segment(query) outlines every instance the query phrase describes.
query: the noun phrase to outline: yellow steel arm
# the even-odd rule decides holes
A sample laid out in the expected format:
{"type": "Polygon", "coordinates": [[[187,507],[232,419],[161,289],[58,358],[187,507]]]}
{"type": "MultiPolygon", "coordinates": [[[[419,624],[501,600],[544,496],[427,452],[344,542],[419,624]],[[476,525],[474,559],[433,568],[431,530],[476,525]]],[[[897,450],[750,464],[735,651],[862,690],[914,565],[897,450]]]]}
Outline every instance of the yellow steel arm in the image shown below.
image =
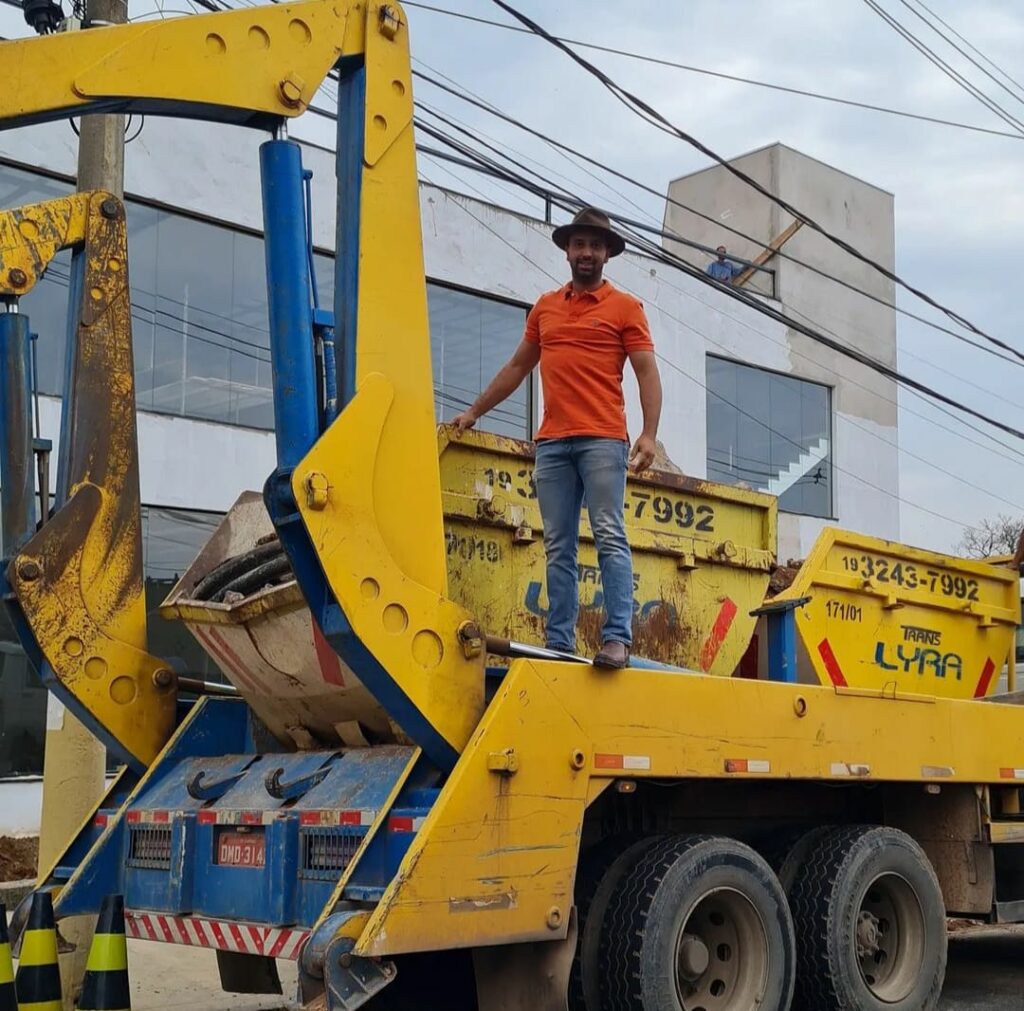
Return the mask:
{"type": "Polygon", "coordinates": [[[467,742],[483,709],[483,656],[479,636],[467,635],[471,616],[448,599],[412,116],[412,90],[407,23],[399,5],[372,0],[317,0],[0,44],[5,84],[0,100],[0,127],[41,121],[68,114],[113,109],[182,115],[260,126],[303,111],[330,68],[345,56],[359,58],[365,68],[365,98],[354,118],[363,149],[356,192],[359,205],[358,262],[351,263],[356,282],[356,396],[293,474],[296,498],[327,581],[361,643],[385,673],[392,718],[421,741],[424,733],[433,740],[432,753],[449,762],[467,742]]]}
{"type": "Polygon", "coordinates": [[[173,728],[175,699],[173,674],[162,661],[148,654],[140,527],[140,500],[125,216],[123,205],[109,193],[94,191],[0,213],[0,295],[21,295],[31,289],[59,249],[77,248],[82,271],[72,363],[73,387],[69,390],[66,459],[67,502],[10,563],[7,575],[23,615],[58,685],[74,698],[79,715],[94,727],[98,725],[135,765],[144,767],[157,753],[173,728]]]}
{"type": "Polygon", "coordinates": [[[120,111],[188,117],[267,128],[280,118],[296,116],[304,112],[323,79],[344,52],[362,52],[361,18],[349,18],[358,7],[354,0],[263,6],[257,8],[65,33],[0,43],[0,64],[4,69],[4,86],[0,91],[0,128],[10,128],[89,112],[120,111]],[[356,31],[347,35],[350,19],[356,31]]]}

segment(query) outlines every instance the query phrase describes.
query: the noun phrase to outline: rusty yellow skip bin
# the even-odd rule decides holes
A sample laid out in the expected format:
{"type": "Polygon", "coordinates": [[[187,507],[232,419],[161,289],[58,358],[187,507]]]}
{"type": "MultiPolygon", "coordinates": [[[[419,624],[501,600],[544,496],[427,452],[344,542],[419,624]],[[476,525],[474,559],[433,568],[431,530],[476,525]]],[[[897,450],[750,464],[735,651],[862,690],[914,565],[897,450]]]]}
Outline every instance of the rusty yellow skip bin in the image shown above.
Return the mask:
{"type": "MultiPolygon", "coordinates": [[[[629,480],[624,506],[634,562],[634,651],[637,655],[718,675],[732,676],[749,645],[756,620],[749,614],[762,603],[775,555],[777,510],[774,496],[660,472],[629,480]]],[[[472,612],[488,633],[542,645],[547,602],[541,520],[532,479],[532,444],[485,433],[468,432],[458,439],[444,426],[438,432],[450,596],[472,612]]],[[[591,531],[584,511],[579,560],[580,617],[578,627],[578,650],[592,655],[599,647],[603,591],[591,531]]]]}
{"type": "Polygon", "coordinates": [[[994,690],[1005,662],[1011,656],[1020,615],[1019,579],[1015,570],[934,553],[867,536],[825,528],[793,583],[776,601],[810,599],[796,610],[799,679],[836,687],[914,693],[957,699],[983,698],[994,690]]]}

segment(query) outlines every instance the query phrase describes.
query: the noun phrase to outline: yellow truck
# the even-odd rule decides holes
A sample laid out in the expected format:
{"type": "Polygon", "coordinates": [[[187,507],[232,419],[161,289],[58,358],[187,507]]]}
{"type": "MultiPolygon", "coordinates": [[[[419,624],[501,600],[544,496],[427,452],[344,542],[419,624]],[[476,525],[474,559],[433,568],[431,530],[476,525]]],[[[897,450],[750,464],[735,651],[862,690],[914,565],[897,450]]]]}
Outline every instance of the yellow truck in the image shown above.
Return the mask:
{"type": "MultiPolygon", "coordinates": [[[[196,685],[147,652],[124,207],[108,193],[86,194],[0,213],[4,530],[3,598],[39,675],[126,763],[121,775],[39,886],[52,891],[58,917],[96,911],[106,894],[122,893],[133,937],[215,949],[226,990],[279,991],[276,959],[298,961],[301,1005],[311,1008],[627,1011],[918,1011],[935,1007],[945,971],[947,915],[1024,922],[1021,798],[1024,757],[1012,653],[1021,611],[1017,572],[827,528],[789,586],[774,586],[777,504],[770,496],[657,471],[630,480],[625,504],[636,565],[636,661],[615,673],[540,647],[546,600],[530,446],[494,436],[435,429],[418,203],[407,17],[397,3],[314,0],[0,44],[7,85],[0,97],[0,127],[101,110],[192,116],[273,131],[261,151],[278,465],[261,493],[245,492],[164,604],[215,658],[231,686],[196,685]],[[14,309],[61,248],[75,248],[69,381],[60,453],[67,494],[38,530],[25,511],[32,498],[32,444],[26,433],[28,320],[14,309]],[[301,151],[279,127],[303,111],[328,72],[339,83],[337,279],[333,312],[311,302],[301,151]]],[[[592,647],[602,593],[588,528],[582,525],[580,641],[592,647]]]]}

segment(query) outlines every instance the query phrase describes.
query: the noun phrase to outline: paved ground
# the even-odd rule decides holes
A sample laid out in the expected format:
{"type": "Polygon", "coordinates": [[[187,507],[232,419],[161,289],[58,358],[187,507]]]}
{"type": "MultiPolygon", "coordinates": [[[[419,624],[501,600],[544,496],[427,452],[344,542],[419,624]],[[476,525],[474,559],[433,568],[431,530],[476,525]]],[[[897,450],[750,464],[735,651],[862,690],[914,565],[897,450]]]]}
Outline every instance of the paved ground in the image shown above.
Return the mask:
{"type": "MultiPolygon", "coordinates": [[[[1022,1011],[1024,1007],[1024,927],[998,928],[984,927],[956,934],[951,940],[947,982],[938,1011],[1022,1011]]],[[[214,956],[209,952],[183,949],[169,945],[129,941],[129,957],[133,979],[133,1011],[188,1008],[192,1011],[268,1011],[284,1006],[281,998],[246,998],[220,993],[214,956]]],[[[294,994],[294,965],[280,961],[279,966],[286,997],[294,994]]]]}
{"type": "MultiPolygon", "coordinates": [[[[135,1011],[155,1011],[181,1009],[192,1011],[278,1011],[295,992],[295,965],[288,962],[278,962],[285,997],[257,998],[226,994],[220,991],[215,957],[212,952],[170,945],[128,940],[132,987],[132,1006],[135,1011]]],[[[951,940],[947,980],[938,1011],[1022,1011],[1024,1007],[1024,926],[1003,928],[983,927],[955,934],[951,940]]]]}
{"type": "Polygon", "coordinates": [[[1001,928],[983,927],[952,936],[949,951],[949,966],[940,1011],[1020,1011],[1024,1006],[1024,926],[1001,928]]]}

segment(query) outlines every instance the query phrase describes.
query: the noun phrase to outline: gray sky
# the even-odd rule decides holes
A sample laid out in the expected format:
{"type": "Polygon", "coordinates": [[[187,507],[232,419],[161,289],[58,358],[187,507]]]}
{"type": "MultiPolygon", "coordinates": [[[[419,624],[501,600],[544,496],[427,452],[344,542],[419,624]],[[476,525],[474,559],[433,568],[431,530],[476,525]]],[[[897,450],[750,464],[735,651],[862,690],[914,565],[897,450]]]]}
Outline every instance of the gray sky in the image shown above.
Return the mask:
{"type": "MultiPolygon", "coordinates": [[[[991,136],[838,106],[585,50],[586,57],[725,157],[778,140],[896,194],[897,272],[994,335],[1024,350],[1014,293],[1020,288],[1013,256],[1024,228],[1024,192],[1020,185],[1024,140],[991,136]]],[[[927,62],[859,0],[731,0],[631,0],[516,0],[519,8],[557,34],[738,75],[1003,130],[1011,129],[927,62]]],[[[664,192],[669,179],[709,164],[690,147],[644,124],[568,58],[539,40],[408,7],[416,67],[440,72],[524,122],[664,192]]],[[[907,393],[900,393],[902,539],[924,546],[950,550],[964,525],[998,513],[1024,514],[1024,444],[1008,436],[979,434],[907,393]]],[[[903,318],[900,323],[900,369],[1017,428],[1024,428],[1021,370],[903,318]]],[[[662,222],[663,202],[618,183],[604,188],[546,146],[428,86],[417,84],[417,98],[499,142],[510,154],[542,164],[545,176],[567,175],[573,188],[610,208],[638,215],[634,200],[654,224],[662,222]]],[[[1024,84],[1024,3],[1015,0],[924,0],[938,14],[1005,70],[1024,84]]],[[[1024,119],[1024,103],[1015,101],[931,34],[899,0],[880,2],[1014,115],[1024,119]]],[[[458,178],[425,159],[420,172],[427,178],[536,215],[540,204],[460,169],[458,178]]],[[[428,0],[436,5],[502,21],[508,17],[490,0],[428,0]]],[[[17,12],[0,6],[0,35],[28,34],[17,12]]],[[[307,115],[294,132],[330,141],[326,124],[307,115]]],[[[152,11],[152,0],[129,0],[132,17],[152,11]]],[[[901,306],[934,317],[912,296],[899,295],[901,306]]],[[[187,0],[164,0],[164,8],[188,10],[187,0]]]]}

